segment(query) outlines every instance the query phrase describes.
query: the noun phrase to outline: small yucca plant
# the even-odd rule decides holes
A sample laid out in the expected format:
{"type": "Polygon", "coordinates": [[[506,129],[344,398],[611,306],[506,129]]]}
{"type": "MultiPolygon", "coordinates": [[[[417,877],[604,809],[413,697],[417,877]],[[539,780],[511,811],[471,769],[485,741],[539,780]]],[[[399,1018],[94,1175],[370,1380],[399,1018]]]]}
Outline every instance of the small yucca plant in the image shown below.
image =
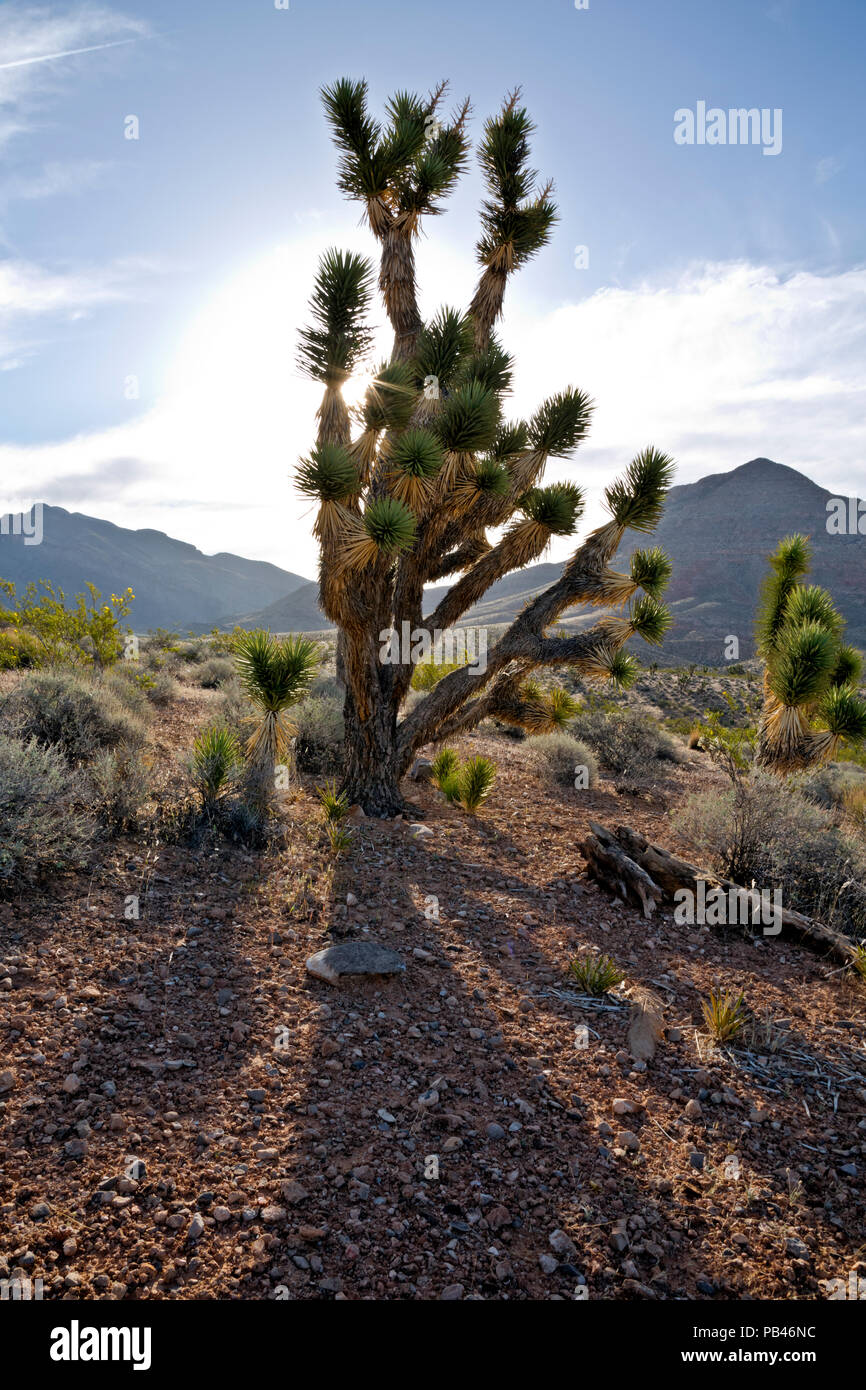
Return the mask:
{"type": "Polygon", "coordinates": [[[431,778],[435,785],[444,790],[443,784],[455,775],[459,764],[458,754],[452,749],[446,747],[442,749],[433,760],[431,768],[431,778]]]}
{"type": "Polygon", "coordinates": [[[605,954],[587,953],[577,957],[569,963],[569,971],[585,994],[600,998],[621,984],[626,977],[610,956],[605,954]]]}
{"type": "Polygon", "coordinates": [[[742,992],[736,995],[725,990],[719,991],[713,990],[708,999],[702,1002],[702,1009],[707,1029],[717,1042],[729,1042],[741,1035],[749,1022],[749,1015],[742,992]]]}
{"type": "Polygon", "coordinates": [[[857,693],[862,661],[859,653],[843,642],[844,622],[826,589],[801,583],[811,564],[811,551],[805,536],[793,535],[782,540],[770,559],[771,571],[763,586],[757,624],[757,647],[765,662],[764,703],[759,729],[757,762],[769,770],[783,774],[822,763],[835,756],[840,741],[847,739],[855,745],[866,739],[866,706],[857,693]]]}
{"type": "Polygon", "coordinates": [[[476,814],[491,791],[496,775],[496,765],[489,759],[481,755],[477,755],[469,760],[461,767],[458,775],[459,783],[459,802],[469,814],[476,814]]]}
{"type": "Polygon", "coordinates": [[[345,817],[349,809],[348,798],[344,792],[338,791],[335,780],[331,779],[317,789],[317,794],[325,815],[326,821],[330,823],[337,823],[345,817]]]}
{"type": "Polygon", "coordinates": [[[192,761],[192,771],[193,779],[205,809],[211,809],[228,788],[234,770],[242,760],[241,747],[234,733],[226,727],[212,726],[199,735],[194,742],[192,761]]]}
{"type": "Polygon", "coordinates": [[[336,821],[329,819],[326,823],[326,830],[331,850],[335,858],[347,852],[353,843],[353,835],[350,829],[336,821]]]}
{"type": "Polygon", "coordinates": [[[300,636],[277,639],[264,629],[240,633],[233,644],[234,659],[244,689],[259,712],[260,721],[248,740],[247,753],[252,761],[271,766],[286,762],[290,741],[297,730],[285,712],[303,698],[320,663],[318,644],[300,636]]]}

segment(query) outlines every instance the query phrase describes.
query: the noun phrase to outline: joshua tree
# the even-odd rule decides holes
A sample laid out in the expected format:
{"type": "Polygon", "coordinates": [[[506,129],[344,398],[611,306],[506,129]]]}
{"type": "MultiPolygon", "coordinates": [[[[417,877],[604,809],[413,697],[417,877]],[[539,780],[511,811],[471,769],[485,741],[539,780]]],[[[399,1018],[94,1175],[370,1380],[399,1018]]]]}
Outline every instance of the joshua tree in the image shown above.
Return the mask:
{"type": "Polygon", "coordinates": [[[806,537],[796,534],[783,539],[769,559],[771,570],[764,583],[758,617],[757,648],[765,663],[763,707],[759,724],[757,762],[780,775],[817,764],[833,757],[842,738],[858,743],[866,736],[866,706],[856,693],[862,665],[861,653],[843,642],[844,622],[826,589],[800,583],[811,567],[811,551],[806,537]]]}
{"type": "Polygon", "coordinates": [[[437,214],[468,160],[468,102],[446,117],[441,111],[444,84],[425,99],[402,91],[388,102],[383,122],[369,115],[366,82],[342,79],[321,92],[339,156],[339,187],[361,206],[381,250],[378,283],[395,337],[390,360],[377,367],[354,423],[340,389],[369,352],[372,336],[366,321],[374,274],[371,261],[332,249],[321,261],[311,302],[312,322],[300,335],[299,361],[304,371],[324,385],[316,445],[298,467],[298,488],[319,504],[314,530],[320,544],[320,600],[338,630],[338,674],[345,687],[346,757],[343,790],[369,814],[391,816],[402,810],[399,782],[420,747],[468,731],[489,715],[539,732],[557,727],[570,713],[562,691],[549,695],[527,677],[538,668],[568,664],[586,677],[627,685],[637,666],[623,646],[635,634],[658,644],[671,619],[659,599],[671,572],[667,557],[657,548],[635,552],[626,575],[609,567],[626,530],[653,531],[673,472],[671,458],[651,447],[640,452],[605,493],[610,518],[575,550],[560,578],[522,610],[483,663],[465,664],[447,675],[400,719],[415,664],[425,650],[414,636],[451,630],[499,578],[538,559],[553,536],[572,535],[584,506],[581,490],[571,481],[540,485],[548,459],[569,457],[588,433],[593,402],[579,389],[566,388],[543,402],[529,421],[505,421],[503,409],[513,363],[494,333],[509,276],[545,246],[557,216],[550,183],[538,188],[529,161],[530,120],[516,92],[484,127],[477,154],[487,190],[476,251],[481,273],[468,312],[445,306],[426,324],[419,313],[413,249],[424,216],[437,214]],[[547,634],[561,614],[578,603],[620,609],[577,635],[547,634]],[[459,575],[433,612],[424,613],[425,584],[459,575]],[[412,649],[385,640],[391,632],[412,634],[412,649]]]}

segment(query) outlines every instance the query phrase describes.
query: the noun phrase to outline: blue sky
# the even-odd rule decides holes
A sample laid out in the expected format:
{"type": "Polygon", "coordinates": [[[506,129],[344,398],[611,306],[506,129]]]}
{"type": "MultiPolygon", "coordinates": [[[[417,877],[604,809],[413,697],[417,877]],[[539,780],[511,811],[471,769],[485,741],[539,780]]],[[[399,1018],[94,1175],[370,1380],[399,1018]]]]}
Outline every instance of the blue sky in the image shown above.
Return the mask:
{"type": "MultiPolygon", "coordinates": [[[[0,502],[42,498],[128,525],[152,525],[210,550],[230,549],[312,574],[315,561],[307,514],[289,489],[289,469],[312,435],[316,398],[293,368],[294,339],[318,251],[334,242],[373,252],[373,242],[334,186],[335,157],[319,108],[318,87],[340,75],[367,76],[376,107],[397,86],[423,90],[447,76],[453,97],[472,96],[475,128],[518,83],[537,124],[533,163],[555,179],[561,218],[551,245],[509,290],[504,336],[527,360],[518,373],[515,404],[522,412],[567,380],[591,390],[600,402],[592,441],[566,470],[596,490],[638,448],[652,440],[676,453],[683,482],[764,454],[804,470],[832,489],[856,492],[862,465],[866,237],[862,57],[866,43],[866,7],[861,0],[725,0],[591,0],[584,11],[568,0],[420,4],[293,0],[288,12],[265,0],[150,0],[135,6],[0,4],[0,484],[0,502]],[[753,146],[677,146],[673,114],[702,100],[709,106],[782,108],[783,144],[776,158],[753,146]],[[139,118],[139,140],[123,138],[129,115],[139,118]],[[588,269],[574,267],[578,245],[589,248],[588,269]]],[[[474,167],[418,249],[424,308],[469,299],[480,183],[474,167]]]]}

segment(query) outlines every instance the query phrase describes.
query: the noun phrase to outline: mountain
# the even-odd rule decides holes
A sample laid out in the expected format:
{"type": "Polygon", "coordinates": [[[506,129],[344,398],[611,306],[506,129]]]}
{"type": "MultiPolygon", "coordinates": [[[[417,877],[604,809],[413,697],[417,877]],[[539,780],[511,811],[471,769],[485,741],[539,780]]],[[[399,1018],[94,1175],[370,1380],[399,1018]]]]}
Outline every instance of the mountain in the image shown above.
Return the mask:
{"type": "Polygon", "coordinates": [[[28,581],[46,579],[70,597],[84,590],[90,580],[104,596],[131,587],[136,596],[129,619],[138,632],[159,626],[183,630],[214,627],[229,610],[259,609],[310,581],[269,563],[249,560],[223,552],[209,557],[190,545],[151,529],[132,530],[62,508],[43,505],[43,542],[26,546],[23,536],[12,535],[9,523],[0,529],[0,578],[14,581],[19,592],[28,581]]]}
{"type": "MultiPolygon", "coordinates": [[[[630,533],[613,566],[626,569],[631,551],[646,543],[663,545],[673,561],[673,576],[666,597],[675,618],[658,659],[666,663],[724,664],[727,638],[738,637],[740,657],[752,656],[755,607],[768,556],[781,538],[797,530],[811,536],[814,555],[811,581],[829,588],[848,623],[848,640],[866,650],[866,541],[862,535],[834,535],[827,532],[827,503],[833,495],[794,469],[758,457],[735,469],[670,489],[662,521],[651,540],[630,533]]],[[[318,607],[318,584],[272,565],[225,554],[206,556],[192,546],[151,530],[133,531],[59,508],[45,506],[43,545],[24,546],[22,537],[0,535],[0,577],[22,582],[45,577],[71,595],[82,590],[89,579],[105,594],[131,585],[136,595],[132,618],[139,631],[158,625],[181,629],[262,625],[276,632],[318,631],[332,626],[318,607]]],[[[463,620],[463,624],[495,626],[511,621],[523,606],[561,574],[562,564],[542,563],[505,576],[463,620]]],[[[563,627],[578,630],[595,622],[600,611],[579,606],[563,616],[563,627]]],[[[424,608],[430,613],[449,585],[428,589],[424,608]]],[[[653,658],[644,643],[635,643],[644,662],[653,658]]]]}
{"type": "MultiPolygon", "coordinates": [[[[862,536],[832,535],[827,532],[827,502],[833,495],[796,470],[764,458],[756,458],[734,470],[671,488],[660,525],[649,543],[664,546],[673,561],[673,576],[666,597],[675,618],[659,656],[662,661],[724,665],[727,638],[738,638],[740,658],[754,655],[753,631],[756,603],[768,556],[781,538],[797,530],[810,536],[814,554],[811,581],[829,588],[848,623],[847,639],[866,650],[866,544],[862,536]]],[[[484,599],[463,618],[464,625],[498,625],[511,621],[519,610],[561,574],[561,564],[542,563],[509,575],[491,587],[484,599]]],[[[329,627],[316,602],[317,584],[310,582],[262,611],[239,619],[244,627],[265,623],[278,632],[329,627]]],[[[563,616],[562,626],[576,630],[593,624],[600,611],[580,605],[563,616]]],[[[630,533],[613,566],[624,569],[633,550],[647,543],[647,539],[630,533]]],[[[427,590],[425,609],[430,613],[448,585],[427,590]]],[[[651,659],[644,643],[635,643],[645,661],[651,659]]]]}

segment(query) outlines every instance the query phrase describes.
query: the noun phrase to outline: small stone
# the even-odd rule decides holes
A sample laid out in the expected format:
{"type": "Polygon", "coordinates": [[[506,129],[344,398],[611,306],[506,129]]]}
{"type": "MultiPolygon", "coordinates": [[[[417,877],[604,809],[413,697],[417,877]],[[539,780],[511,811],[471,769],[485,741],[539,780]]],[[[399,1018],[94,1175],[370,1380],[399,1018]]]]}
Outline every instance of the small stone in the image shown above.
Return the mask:
{"type": "Polygon", "coordinates": [[[188,1231],[188,1239],[191,1241],[196,1241],[200,1239],[205,1230],[205,1223],[204,1218],[200,1212],[196,1212],[191,1220],[188,1231]]]}
{"type": "Polygon", "coordinates": [[[263,1089],[257,1088],[252,1089],[247,1089],[246,1094],[248,1100],[252,1103],[258,1104],[265,1102],[268,1093],[263,1089]]]}
{"type": "Polygon", "coordinates": [[[213,1212],[214,1219],[218,1222],[223,1223],[231,1219],[231,1211],[225,1206],[218,1205],[214,1207],[213,1212]]]}
{"type": "Polygon", "coordinates": [[[613,1113],[616,1115],[637,1114],[644,1108],[642,1104],[625,1098],[618,1098],[613,1100],[613,1113]]]}
{"type": "Polygon", "coordinates": [[[318,951],[306,961],[306,969],[308,973],[333,985],[339,985],[344,979],[368,976],[390,976],[404,973],[406,968],[401,958],[395,951],[373,942],[363,941],[350,941],[318,951]]]}
{"type": "Polygon", "coordinates": [[[798,1259],[805,1259],[809,1258],[809,1251],[807,1246],[798,1238],[788,1238],[786,1241],[786,1253],[798,1259]]]}
{"type": "MultiPolygon", "coordinates": [[[[433,832],[431,828],[419,822],[409,824],[409,829],[414,839],[425,839],[433,836],[433,832]]],[[[462,1295],[462,1286],[452,1286],[461,1288],[461,1297],[462,1295]]]]}
{"type": "Polygon", "coordinates": [[[421,757],[417,757],[413,763],[409,773],[410,779],[414,781],[430,781],[432,777],[432,771],[433,765],[431,760],[421,757]]]}
{"type": "Polygon", "coordinates": [[[557,1254],[569,1259],[576,1257],[577,1251],[575,1244],[564,1230],[557,1228],[549,1235],[548,1240],[551,1247],[557,1254]]]}
{"type": "Polygon", "coordinates": [[[701,1152],[694,1151],[689,1154],[689,1161],[691,1166],[698,1171],[703,1171],[705,1164],[705,1156],[701,1152]]]}
{"type": "Polygon", "coordinates": [[[695,1099],[690,1099],[687,1103],[684,1109],[684,1113],[687,1118],[693,1120],[701,1119],[703,1113],[701,1105],[699,1101],[695,1099]]]}
{"type": "Polygon", "coordinates": [[[632,1152],[637,1152],[640,1147],[640,1142],[638,1136],[631,1131],[627,1130],[622,1130],[617,1133],[615,1141],[617,1146],[632,1152]]]}
{"type": "Polygon", "coordinates": [[[486,1219],[489,1227],[493,1230],[497,1230],[512,1223],[512,1217],[510,1211],[503,1205],[499,1204],[486,1214],[486,1219]]]}
{"type": "Polygon", "coordinates": [[[278,1223],[284,1221],[286,1217],[286,1210],[283,1206],[269,1205],[262,1208],[261,1215],[261,1220],[267,1224],[278,1223]]]}
{"type": "Polygon", "coordinates": [[[31,1210],[31,1218],[34,1220],[41,1220],[45,1219],[51,1215],[51,1208],[47,1203],[43,1202],[35,1205],[31,1210]]]}
{"type": "Polygon", "coordinates": [[[314,1242],[324,1239],[327,1234],[327,1227],[316,1227],[306,1224],[299,1227],[299,1234],[304,1241],[314,1242]]]}
{"type": "Polygon", "coordinates": [[[16,1083],[16,1073],[11,1069],[5,1069],[0,1072],[0,1093],[4,1093],[12,1090],[16,1083]]]}
{"type": "Polygon", "coordinates": [[[549,1275],[555,1273],[558,1267],[558,1261],[546,1253],[539,1254],[539,1262],[542,1272],[549,1275]]]}
{"type": "Polygon", "coordinates": [[[486,1126],[486,1131],[487,1137],[493,1140],[500,1140],[506,1138],[506,1132],[504,1128],[497,1123],[493,1122],[486,1126]]]}
{"type": "Polygon", "coordinates": [[[64,1240],[62,1248],[63,1253],[66,1258],[71,1258],[77,1253],[77,1241],[71,1237],[64,1240]]]}
{"type": "Polygon", "coordinates": [[[440,1298],[441,1301],[458,1301],[463,1299],[464,1293],[464,1286],[458,1282],[447,1286],[441,1291],[440,1298]]]}
{"type": "Polygon", "coordinates": [[[350,907],[357,906],[359,901],[356,895],[349,891],[346,895],[346,905],[350,907]]]}
{"type": "Polygon", "coordinates": [[[284,1200],[290,1205],[296,1205],[305,1200],[308,1196],[308,1192],[303,1186],[295,1181],[286,1181],[281,1184],[281,1194],[284,1200]]]}
{"type": "Polygon", "coordinates": [[[69,1094],[74,1094],[81,1088],[81,1081],[78,1075],[74,1073],[70,1073],[64,1080],[62,1084],[62,1089],[69,1094]]]}

